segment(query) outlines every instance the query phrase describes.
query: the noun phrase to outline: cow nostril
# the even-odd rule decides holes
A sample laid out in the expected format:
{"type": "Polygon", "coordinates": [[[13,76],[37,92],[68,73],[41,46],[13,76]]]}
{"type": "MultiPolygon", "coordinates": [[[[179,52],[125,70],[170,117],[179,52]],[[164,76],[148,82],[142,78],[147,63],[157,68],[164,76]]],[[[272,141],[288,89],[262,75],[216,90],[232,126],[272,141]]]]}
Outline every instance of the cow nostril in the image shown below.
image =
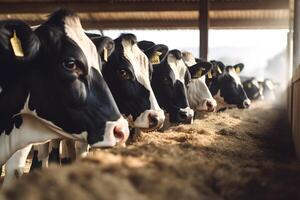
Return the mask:
{"type": "Polygon", "coordinates": [[[148,115],[149,123],[149,128],[153,128],[157,126],[159,122],[159,117],[156,115],[150,114],[148,115]]]}
{"type": "Polygon", "coordinates": [[[179,120],[182,122],[187,120],[188,117],[186,112],[180,111],[178,115],[179,116],[179,120]]]}
{"type": "Polygon", "coordinates": [[[114,129],[113,134],[114,132],[114,137],[116,138],[117,142],[121,142],[125,139],[126,131],[127,130],[123,130],[123,128],[116,126],[114,129]]]}
{"type": "Polygon", "coordinates": [[[245,100],[243,103],[244,108],[249,108],[251,103],[250,102],[249,100],[245,100]]]}
{"type": "Polygon", "coordinates": [[[209,109],[211,109],[213,106],[211,102],[209,101],[208,100],[206,104],[209,109]]]}

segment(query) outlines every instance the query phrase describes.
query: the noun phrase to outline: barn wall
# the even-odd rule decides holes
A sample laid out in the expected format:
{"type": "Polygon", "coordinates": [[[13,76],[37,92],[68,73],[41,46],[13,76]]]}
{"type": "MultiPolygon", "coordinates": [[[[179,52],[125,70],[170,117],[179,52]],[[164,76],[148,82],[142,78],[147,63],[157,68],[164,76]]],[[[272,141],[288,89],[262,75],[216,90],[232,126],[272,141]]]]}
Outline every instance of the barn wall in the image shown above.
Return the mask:
{"type": "Polygon", "coordinates": [[[298,70],[293,80],[293,98],[292,102],[293,106],[292,117],[292,122],[293,138],[297,155],[298,155],[298,158],[300,158],[300,70],[298,70]]]}

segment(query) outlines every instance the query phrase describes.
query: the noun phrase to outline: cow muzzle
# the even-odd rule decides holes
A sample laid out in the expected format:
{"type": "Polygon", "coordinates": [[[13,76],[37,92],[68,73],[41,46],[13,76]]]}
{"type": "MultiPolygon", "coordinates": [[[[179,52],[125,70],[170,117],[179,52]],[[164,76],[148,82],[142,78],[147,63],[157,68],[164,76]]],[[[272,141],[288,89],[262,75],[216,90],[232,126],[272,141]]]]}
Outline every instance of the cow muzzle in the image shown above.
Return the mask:
{"type": "Polygon", "coordinates": [[[245,99],[247,100],[244,100],[243,104],[243,108],[249,108],[251,104],[251,103],[250,99],[245,99]]]}
{"type": "Polygon", "coordinates": [[[199,111],[214,112],[216,110],[217,102],[213,99],[206,99],[208,100],[204,100],[201,105],[198,106],[197,109],[199,111]]]}
{"type": "Polygon", "coordinates": [[[188,124],[192,124],[193,123],[194,111],[190,108],[188,107],[184,109],[180,109],[178,112],[178,117],[177,117],[180,123],[188,124]]]}
{"type": "Polygon", "coordinates": [[[165,120],[165,116],[163,110],[147,110],[144,112],[138,117],[136,119],[134,122],[133,126],[136,128],[140,128],[144,131],[150,131],[154,130],[159,129],[163,126],[165,120]]]}
{"type": "Polygon", "coordinates": [[[129,136],[129,130],[128,123],[122,116],[119,120],[115,121],[110,121],[106,122],[105,131],[103,138],[103,141],[98,142],[90,146],[93,148],[99,148],[108,147],[112,147],[117,145],[125,147],[125,143],[127,140],[129,136]]]}

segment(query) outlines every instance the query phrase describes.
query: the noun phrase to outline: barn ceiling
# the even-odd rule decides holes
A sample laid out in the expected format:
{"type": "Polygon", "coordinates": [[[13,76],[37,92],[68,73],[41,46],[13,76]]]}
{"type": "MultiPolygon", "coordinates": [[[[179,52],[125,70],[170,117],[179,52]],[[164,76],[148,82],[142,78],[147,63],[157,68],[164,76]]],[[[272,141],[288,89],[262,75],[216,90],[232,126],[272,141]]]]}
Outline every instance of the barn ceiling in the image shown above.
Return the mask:
{"type": "MultiPolygon", "coordinates": [[[[73,1],[69,0],[0,0],[0,19],[4,19],[13,18],[22,19],[33,25],[41,23],[49,13],[61,7],[72,9],[79,13],[85,28],[111,29],[146,28],[199,28],[199,0],[85,0],[77,0],[73,1]]],[[[289,9],[289,0],[210,0],[210,28],[288,28],[289,9]]]]}

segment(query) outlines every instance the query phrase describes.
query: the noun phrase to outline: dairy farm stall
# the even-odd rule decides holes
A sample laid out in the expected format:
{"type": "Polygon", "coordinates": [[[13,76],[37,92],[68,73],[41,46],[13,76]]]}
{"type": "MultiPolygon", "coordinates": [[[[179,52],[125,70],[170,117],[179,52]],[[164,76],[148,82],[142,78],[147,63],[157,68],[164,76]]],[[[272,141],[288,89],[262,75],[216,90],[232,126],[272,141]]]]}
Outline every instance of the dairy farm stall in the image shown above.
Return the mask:
{"type": "MultiPolygon", "coordinates": [[[[168,0],[150,1],[140,0],[86,1],[0,1],[0,112],[0,162],[2,166],[0,199],[207,199],[300,199],[298,187],[300,183],[298,103],[299,27],[299,1],[242,0],[168,0]],[[253,68],[241,61],[230,62],[225,58],[226,52],[217,49],[218,54],[214,54],[209,39],[213,30],[241,30],[250,30],[253,35],[262,30],[285,30],[287,34],[284,43],[284,62],[278,68],[274,67],[278,60],[269,63],[262,79],[260,68],[253,68]],[[192,39],[187,35],[190,30],[196,30],[195,49],[182,49],[179,41],[192,39]],[[157,34],[149,30],[173,30],[170,32],[157,34]]],[[[252,37],[251,44],[260,39],[252,37]]]]}

